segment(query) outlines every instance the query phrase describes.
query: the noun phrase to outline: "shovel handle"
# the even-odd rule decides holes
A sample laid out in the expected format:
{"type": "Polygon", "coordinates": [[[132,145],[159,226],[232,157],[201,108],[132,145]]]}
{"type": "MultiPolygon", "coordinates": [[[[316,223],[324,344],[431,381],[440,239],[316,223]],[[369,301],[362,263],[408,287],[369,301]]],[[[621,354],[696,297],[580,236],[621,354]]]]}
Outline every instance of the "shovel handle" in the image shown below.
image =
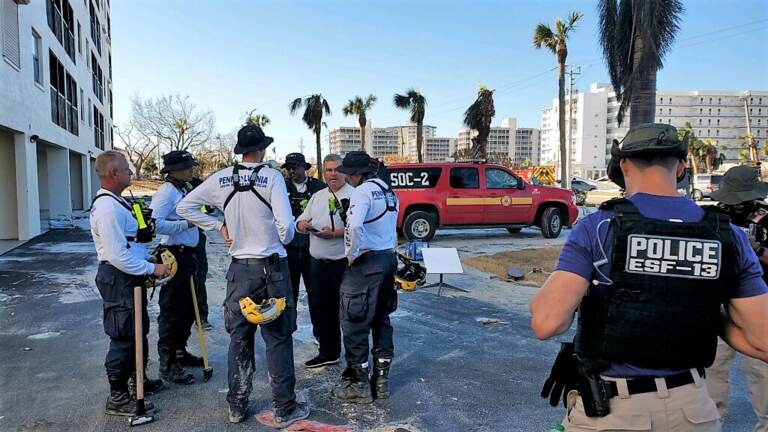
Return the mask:
{"type": "Polygon", "coordinates": [[[143,385],[144,381],[143,354],[143,324],[142,320],[143,316],[142,293],[143,288],[139,286],[135,286],[133,291],[134,307],[134,322],[135,344],[136,386],[136,399],[143,401],[144,395],[144,390],[143,385]]]}
{"type": "Polygon", "coordinates": [[[205,370],[209,369],[207,350],[207,348],[201,321],[197,299],[196,286],[194,280],[194,276],[190,276],[190,285],[195,315],[196,324],[198,337],[201,353],[204,363],[204,368],[205,370]]]}

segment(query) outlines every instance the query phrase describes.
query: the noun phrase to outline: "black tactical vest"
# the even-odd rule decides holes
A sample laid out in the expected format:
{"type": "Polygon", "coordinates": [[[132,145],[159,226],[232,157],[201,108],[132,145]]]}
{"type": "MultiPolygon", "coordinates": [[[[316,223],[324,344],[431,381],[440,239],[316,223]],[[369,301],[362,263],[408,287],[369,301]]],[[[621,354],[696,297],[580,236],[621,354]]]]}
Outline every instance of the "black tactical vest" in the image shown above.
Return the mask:
{"type": "Polygon", "coordinates": [[[581,304],[574,350],[598,371],[615,362],[628,363],[639,367],[685,369],[710,366],[714,360],[721,304],[725,301],[725,290],[735,282],[735,241],[727,215],[714,206],[707,206],[703,220],[696,222],[675,222],[645,218],[629,200],[617,199],[604,204],[600,209],[613,211],[612,226],[614,235],[610,277],[614,284],[607,287],[591,287],[581,304]]]}

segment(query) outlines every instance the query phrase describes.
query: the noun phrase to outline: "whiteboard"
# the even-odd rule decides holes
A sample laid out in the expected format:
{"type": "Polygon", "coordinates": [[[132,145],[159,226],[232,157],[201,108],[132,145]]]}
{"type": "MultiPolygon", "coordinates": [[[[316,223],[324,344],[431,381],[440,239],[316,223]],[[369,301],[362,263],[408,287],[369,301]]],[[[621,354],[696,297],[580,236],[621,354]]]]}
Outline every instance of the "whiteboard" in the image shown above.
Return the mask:
{"type": "Polygon", "coordinates": [[[463,268],[456,248],[423,248],[422,251],[424,263],[428,273],[433,274],[459,274],[463,273],[463,268]]]}

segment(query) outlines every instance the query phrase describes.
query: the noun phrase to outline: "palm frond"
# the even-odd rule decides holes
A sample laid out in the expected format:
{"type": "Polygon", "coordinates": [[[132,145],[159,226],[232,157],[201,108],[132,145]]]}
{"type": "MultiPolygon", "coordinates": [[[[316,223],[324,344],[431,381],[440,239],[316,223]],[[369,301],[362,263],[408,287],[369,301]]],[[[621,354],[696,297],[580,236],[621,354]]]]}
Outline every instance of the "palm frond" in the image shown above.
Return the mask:
{"type": "Polygon", "coordinates": [[[539,49],[543,47],[548,49],[555,54],[556,50],[556,43],[555,39],[554,34],[551,28],[545,24],[539,23],[536,27],[534,32],[533,41],[534,46],[539,49]]]}
{"type": "Polygon", "coordinates": [[[411,104],[411,100],[407,95],[395,94],[393,98],[393,102],[396,107],[402,109],[409,109],[411,104]]]}
{"type": "Polygon", "coordinates": [[[289,106],[290,112],[291,114],[295,114],[301,107],[301,105],[305,103],[303,98],[297,98],[291,102],[289,106]]]}
{"type": "Polygon", "coordinates": [[[322,98],[322,108],[325,113],[325,115],[331,115],[331,111],[330,107],[326,99],[322,98]]]}
{"type": "Polygon", "coordinates": [[[342,112],[344,116],[349,116],[355,114],[354,109],[353,101],[349,100],[347,104],[342,108],[342,112]]]}
{"type": "Polygon", "coordinates": [[[377,101],[377,97],[373,94],[369,94],[369,95],[365,100],[363,105],[365,110],[368,110],[372,108],[373,104],[377,101]]]}
{"type": "Polygon", "coordinates": [[[568,19],[567,27],[569,30],[575,28],[575,24],[583,18],[584,14],[578,11],[572,11],[568,19]]]}

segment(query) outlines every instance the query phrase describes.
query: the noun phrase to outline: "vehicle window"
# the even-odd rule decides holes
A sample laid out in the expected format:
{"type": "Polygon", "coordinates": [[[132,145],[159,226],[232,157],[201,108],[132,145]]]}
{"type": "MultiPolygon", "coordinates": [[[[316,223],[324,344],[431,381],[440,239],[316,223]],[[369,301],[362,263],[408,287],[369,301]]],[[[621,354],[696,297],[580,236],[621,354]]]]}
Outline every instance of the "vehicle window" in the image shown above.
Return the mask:
{"type": "Polygon", "coordinates": [[[518,179],[506,171],[500,169],[488,168],[486,171],[486,187],[489,189],[513,189],[517,188],[519,183],[518,179]]]}
{"type": "Polygon", "coordinates": [[[452,168],[450,174],[450,187],[457,189],[479,189],[479,173],[477,168],[452,168]]]}
{"type": "Polygon", "coordinates": [[[713,175],[711,178],[711,183],[715,185],[717,185],[721,183],[722,176],[718,175],[713,175]]]}
{"type": "Polygon", "coordinates": [[[442,171],[441,167],[435,167],[421,168],[415,167],[413,168],[393,168],[389,169],[389,176],[391,187],[394,189],[417,188],[434,188],[437,184],[442,171]]]}

